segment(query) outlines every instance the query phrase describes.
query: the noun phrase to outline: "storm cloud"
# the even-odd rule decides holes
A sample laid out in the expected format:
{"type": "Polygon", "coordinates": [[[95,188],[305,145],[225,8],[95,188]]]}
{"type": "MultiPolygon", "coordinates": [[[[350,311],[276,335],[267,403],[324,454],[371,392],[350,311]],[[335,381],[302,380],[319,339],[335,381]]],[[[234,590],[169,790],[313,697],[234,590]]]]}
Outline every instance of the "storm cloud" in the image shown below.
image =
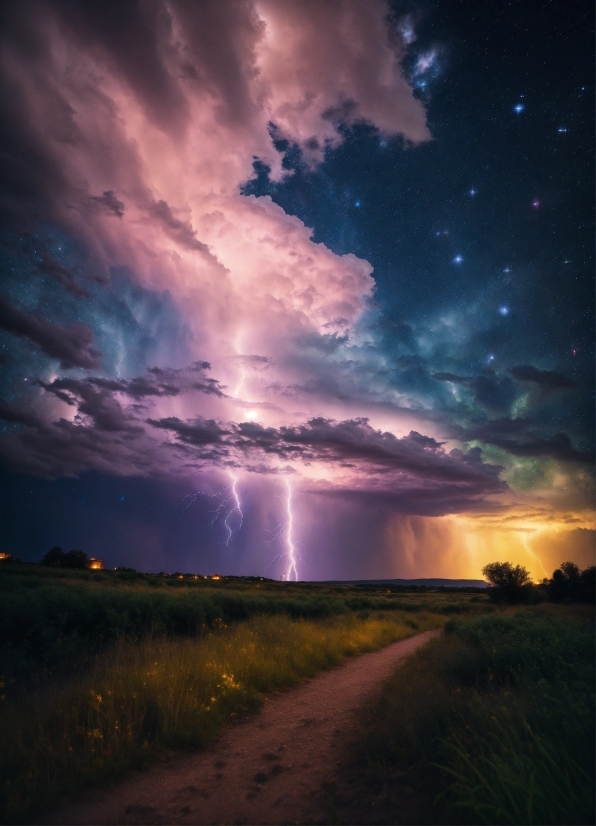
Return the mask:
{"type": "Polygon", "coordinates": [[[565,375],[559,372],[551,370],[541,370],[530,365],[523,365],[510,368],[509,371],[517,381],[533,383],[546,390],[567,389],[577,386],[577,382],[565,375]]]}
{"type": "Polygon", "coordinates": [[[101,354],[92,347],[93,333],[86,325],[76,323],[66,327],[58,323],[46,320],[42,316],[24,312],[15,307],[5,296],[0,295],[0,328],[20,337],[25,338],[38,347],[50,358],[58,360],[61,367],[66,369],[78,367],[90,369],[99,367],[101,363],[101,354]]]}
{"type": "MultiPolygon", "coordinates": [[[[107,479],[159,480],[164,489],[198,490],[204,478],[208,497],[237,483],[261,520],[256,548],[279,520],[280,494],[318,505],[322,523],[339,524],[338,513],[378,511],[378,543],[393,514],[435,517],[500,512],[521,495],[504,479],[513,459],[545,458],[564,469],[588,466],[588,448],[562,420],[555,391],[584,389],[561,362],[529,354],[495,358],[493,351],[505,346],[515,314],[486,299],[477,331],[470,331],[467,301],[455,309],[432,306],[430,291],[419,317],[407,307],[407,285],[421,281],[423,270],[387,266],[385,274],[400,299],[399,313],[384,312],[376,275],[350,222],[350,211],[360,210],[370,182],[360,174],[362,197],[350,181],[332,196],[346,217],[336,244],[322,237],[316,222],[250,187],[264,177],[272,188],[313,177],[350,139],[374,141],[375,152],[433,151],[422,93],[407,76],[409,41],[386,0],[283,0],[158,0],[113,3],[43,0],[33,4],[4,4],[0,13],[0,140],[0,210],[6,219],[10,284],[0,302],[0,324],[6,400],[0,403],[0,454],[9,470],[51,480],[101,474],[107,479]]],[[[450,232],[440,227],[433,235],[447,245],[450,232]]]]}

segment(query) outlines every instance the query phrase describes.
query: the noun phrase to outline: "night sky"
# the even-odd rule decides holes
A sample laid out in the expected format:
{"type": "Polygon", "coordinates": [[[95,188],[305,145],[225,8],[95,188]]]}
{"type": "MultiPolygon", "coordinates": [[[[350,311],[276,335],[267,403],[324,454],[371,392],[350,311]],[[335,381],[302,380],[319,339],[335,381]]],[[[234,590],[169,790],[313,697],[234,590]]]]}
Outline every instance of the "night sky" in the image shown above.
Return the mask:
{"type": "Polygon", "coordinates": [[[152,571],[253,574],[290,579],[480,576],[482,566],[497,559],[521,563],[539,580],[568,558],[584,567],[594,562],[593,9],[584,2],[385,2],[378,0],[211,0],[204,2],[41,2],[5,4],[0,23],[0,208],[1,546],[26,561],[37,561],[52,545],[82,549],[107,563],[152,571]]]}

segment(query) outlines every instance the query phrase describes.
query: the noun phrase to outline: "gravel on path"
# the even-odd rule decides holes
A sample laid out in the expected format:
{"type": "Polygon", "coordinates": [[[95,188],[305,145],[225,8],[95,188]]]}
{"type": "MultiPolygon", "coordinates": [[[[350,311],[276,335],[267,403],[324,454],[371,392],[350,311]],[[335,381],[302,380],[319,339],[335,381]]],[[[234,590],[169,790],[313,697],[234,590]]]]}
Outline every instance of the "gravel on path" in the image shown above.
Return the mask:
{"type": "Polygon", "coordinates": [[[167,762],[153,766],[114,787],[89,793],[83,800],[42,819],[45,824],[236,824],[302,824],[326,822],[325,787],[338,770],[338,760],[354,735],[360,706],[409,654],[440,632],[429,631],[392,644],[377,652],[360,655],[329,671],[324,672],[297,687],[268,698],[259,714],[230,727],[205,751],[192,755],[180,755],[167,762]]]}

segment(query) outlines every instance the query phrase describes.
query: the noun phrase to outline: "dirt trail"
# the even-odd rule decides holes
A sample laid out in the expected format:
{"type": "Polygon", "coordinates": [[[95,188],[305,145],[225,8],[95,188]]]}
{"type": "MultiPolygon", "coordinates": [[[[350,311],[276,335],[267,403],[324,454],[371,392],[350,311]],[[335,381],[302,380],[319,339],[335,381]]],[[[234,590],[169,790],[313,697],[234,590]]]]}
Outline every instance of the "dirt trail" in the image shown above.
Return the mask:
{"type": "Polygon", "coordinates": [[[296,688],[269,698],[258,715],[225,730],[220,738],[205,751],[192,756],[184,755],[140,773],[114,788],[92,793],[83,801],[45,818],[45,824],[277,824],[325,822],[324,782],[332,778],[343,750],[354,734],[359,706],[392,672],[397,664],[439,631],[429,631],[390,645],[378,652],[360,655],[332,670],[323,673],[296,688]]]}

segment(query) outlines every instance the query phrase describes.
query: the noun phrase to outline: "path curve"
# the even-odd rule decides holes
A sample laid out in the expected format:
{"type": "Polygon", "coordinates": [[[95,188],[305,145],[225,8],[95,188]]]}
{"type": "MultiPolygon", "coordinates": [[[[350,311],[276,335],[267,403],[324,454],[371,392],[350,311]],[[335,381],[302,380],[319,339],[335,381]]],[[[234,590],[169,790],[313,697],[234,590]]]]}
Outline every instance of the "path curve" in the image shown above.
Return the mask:
{"type": "Polygon", "coordinates": [[[325,822],[323,783],[332,778],[343,750],[353,737],[357,722],[357,710],[371,692],[381,684],[406,657],[441,631],[429,631],[392,644],[377,652],[360,655],[329,671],[324,672],[295,688],[268,698],[259,714],[224,730],[220,738],[204,751],[193,755],[182,755],[134,776],[115,787],[90,793],[84,800],[43,819],[46,824],[173,824],[280,824],[325,822]]]}

